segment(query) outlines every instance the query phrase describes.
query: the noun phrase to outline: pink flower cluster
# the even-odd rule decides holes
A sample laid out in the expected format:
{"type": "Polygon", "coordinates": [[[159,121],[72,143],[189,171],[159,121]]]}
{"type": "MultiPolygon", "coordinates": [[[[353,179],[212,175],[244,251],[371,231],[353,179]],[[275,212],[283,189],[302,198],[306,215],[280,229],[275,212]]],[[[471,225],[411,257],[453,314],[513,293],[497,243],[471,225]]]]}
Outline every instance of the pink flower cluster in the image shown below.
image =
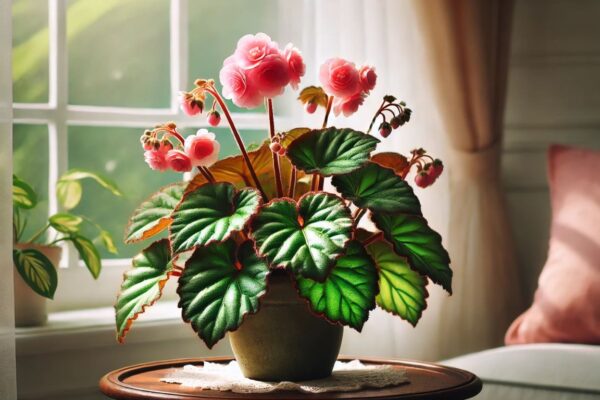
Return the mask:
{"type": "Polygon", "coordinates": [[[259,33],[255,35],[245,35],[238,41],[236,51],[225,60],[219,75],[220,81],[223,87],[223,95],[234,102],[238,107],[253,108],[263,103],[265,98],[272,98],[283,93],[285,86],[289,84],[296,90],[305,70],[305,65],[300,51],[291,44],[287,45],[283,51],[279,49],[277,43],[271,40],[269,36],[263,33],[259,33]]]}
{"type": "Polygon", "coordinates": [[[145,151],[144,155],[145,161],[152,169],[162,171],[169,169],[179,172],[188,172],[195,166],[200,166],[207,167],[217,162],[220,145],[215,138],[215,134],[204,129],[199,129],[195,135],[188,136],[183,144],[183,149],[174,149],[172,144],[168,140],[152,143],[151,139],[144,143],[144,147],[145,151]]]}
{"type": "Polygon", "coordinates": [[[349,116],[356,112],[363,103],[365,98],[376,85],[377,77],[374,67],[368,66],[364,66],[357,68],[355,64],[349,61],[339,58],[333,58],[326,61],[320,68],[319,77],[324,90],[329,96],[334,96],[333,105],[333,111],[336,116],[342,113],[345,116],[349,116]]]}

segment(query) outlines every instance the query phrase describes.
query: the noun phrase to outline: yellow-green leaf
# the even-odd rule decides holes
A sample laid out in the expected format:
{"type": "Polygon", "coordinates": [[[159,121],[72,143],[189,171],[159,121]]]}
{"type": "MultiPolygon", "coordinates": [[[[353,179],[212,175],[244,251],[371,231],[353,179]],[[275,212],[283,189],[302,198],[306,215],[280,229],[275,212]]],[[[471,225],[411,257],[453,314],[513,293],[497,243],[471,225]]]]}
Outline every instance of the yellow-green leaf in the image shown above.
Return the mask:
{"type": "Polygon", "coordinates": [[[83,220],[80,216],[75,215],[67,213],[58,213],[49,217],[49,222],[52,227],[56,230],[60,232],[69,234],[71,233],[75,233],[79,231],[79,227],[83,220]]]}
{"type": "Polygon", "coordinates": [[[92,275],[94,279],[97,279],[100,273],[101,269],[101,259],[98,251],[95,245],[88,239],[82,236],[74,235],[69,238],[73,243],[85,265],[92,275]]]}

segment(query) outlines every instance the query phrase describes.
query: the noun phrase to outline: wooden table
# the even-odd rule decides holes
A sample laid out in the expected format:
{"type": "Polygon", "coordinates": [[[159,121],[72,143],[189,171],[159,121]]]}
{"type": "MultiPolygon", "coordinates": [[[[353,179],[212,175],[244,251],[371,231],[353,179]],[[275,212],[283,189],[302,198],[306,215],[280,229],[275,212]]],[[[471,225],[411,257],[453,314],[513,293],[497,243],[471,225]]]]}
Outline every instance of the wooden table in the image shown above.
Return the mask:
{"type": "MultiPolygon", "coordinates": [[[[430,399],[457,400],[471,398],[481,391],[482,383],[476,376],[466,371],[434,364],[410,361],[371,359],[360,359],[364,364],[390,364],[406,370],[410,383],[398,386],[380,389],[371,389],[359,391],[316,394],[306,394],[298,392],[278,392],[266,394],[244,394],[205,390],[161,382],[160,379],[175,369],[187,364],[202,365],[204,361],[213,362],[228,362],[232,359],[228,357],[214,357],[199,359],[183,359],[154,362],[127,367],[108,373],[100,380],[100,389],[106,395],[117,400],[154,400],[163,399],[176,400],[209,399],[220,400],[224,399],[281,400],[292,400],[311,399],[315,400],[336,399],[384,399],[421,400],[430,399]]],[[[353,358],[340,358],[346,362],[353,358]]]]}

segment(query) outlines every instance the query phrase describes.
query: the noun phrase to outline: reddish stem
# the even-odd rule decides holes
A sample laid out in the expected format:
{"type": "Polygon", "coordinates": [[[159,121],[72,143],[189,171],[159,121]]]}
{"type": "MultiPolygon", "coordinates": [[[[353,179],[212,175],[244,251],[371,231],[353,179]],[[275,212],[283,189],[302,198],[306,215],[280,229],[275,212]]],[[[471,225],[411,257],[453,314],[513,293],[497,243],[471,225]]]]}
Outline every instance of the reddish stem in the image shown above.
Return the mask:
{"type": "Polygon", "coordinates": [[[207,181],[211,183],[215,183],[215,179],[207,168],[200,166],[197,167],[197,168],[202,175],[204,176],[207,181]]]}
{"type": "MultiPolygon", "coordinates": [[[[277,193],[277,197],[283,197],[283,188],[281,174],[279,159],[279,155],[272,151],[273,168],[274,170],[277,193]]],[[[269,120],[269,131],[271,140],[273,140],[275,136],[275,132],[274,119],[272,99],[268,97],[267,101],[267,105],[269,120]]]]}
{"type": "Polygon", "coordinates": [[[367,246],[377,240],[384,237],[382,232],[377,232],[379,233],[376,233],[371,236],[364,241],[363,242],[363,246],[367,246]]]}
{"type": "Polygon", "coordinates": [[[292,166],[290,174],[289,186],[288,197],[292,198],[292,200],[295,196],[295,189],[297,176],[297,172],[296,167],[292,166]]]}
{"type": "Polygon", "coordinates": [[[335,96],[329,96],[327,105],[326,112],[324,118],[323,125],[322,123],[322,128],[326,128],[328,120],[331,110],[334,97],[335,96]]]}
{"type": "Polygon", "coordinates": [[[245,162],[251,175],[254,182],[256,188],[260,191],[264,201],[268,200],[266,195],[259,180],[253,167],[249,157],[242,139],[234,123],[228,108],[224,101],[218,92],[214,87],[206,89],[214,98],[218,102],[221,109],[225,115],[229,125],[232,133],[241,152],[245,162]]]}

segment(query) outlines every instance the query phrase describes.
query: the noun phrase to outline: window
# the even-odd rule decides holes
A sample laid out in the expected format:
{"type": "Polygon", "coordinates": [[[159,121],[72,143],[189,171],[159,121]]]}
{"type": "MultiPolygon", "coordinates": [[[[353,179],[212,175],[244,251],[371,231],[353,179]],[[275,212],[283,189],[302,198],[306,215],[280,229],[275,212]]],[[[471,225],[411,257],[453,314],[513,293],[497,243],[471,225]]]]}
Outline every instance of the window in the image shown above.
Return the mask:
{"type": "MultiPolygon", "coordinates": [[[[121,243],[125,222],[136,205],[160,187],[181,177],[173,173],[157,173],[149,170],[142,161],[139,138],[143,130],[165,121],[174,121],[188,133],[206,125],[205,118],[189,118],[179,111],[177,100],[178,91],[188,89],[196,77],[217,77],[222,60],[232,52],[238,38],[248,32],[264,31],[276,38],[280,32],[277,15],[278,3],[270,0],[254,1],[252,7],[247,7],[247,0],[216,2],[209,0],[13,0],[14,171],[33,185],[43,199],[31,217],[25,239],[51,214],[60,210],[53,190],[58,177],[69,168],[91,169],[109,177],[125,190],[125,197],[114,198],[92,184],[84,184],[83,201],[73,212],[85,215],[99,223],[114,236],[119,252],[117,257],[100,249],[103,259],[103,271],[98,281],[93,280],[72,249],[66,251],[59,273],[59,288],[50,309],[61,310],[112,304],[123,272],[130,264],[130,257],[149,243],[129,247],[121,243]]],[[[266,117],[263,110],[245,110],[232,107],[236,121],[247,143],[257,142],[265,137],[266,117]]],[[[219,135],[223,157],[238,152],[229,134],[219,135]]],[[[216,133],[228,131],[225,124],[216,133]]]]}

